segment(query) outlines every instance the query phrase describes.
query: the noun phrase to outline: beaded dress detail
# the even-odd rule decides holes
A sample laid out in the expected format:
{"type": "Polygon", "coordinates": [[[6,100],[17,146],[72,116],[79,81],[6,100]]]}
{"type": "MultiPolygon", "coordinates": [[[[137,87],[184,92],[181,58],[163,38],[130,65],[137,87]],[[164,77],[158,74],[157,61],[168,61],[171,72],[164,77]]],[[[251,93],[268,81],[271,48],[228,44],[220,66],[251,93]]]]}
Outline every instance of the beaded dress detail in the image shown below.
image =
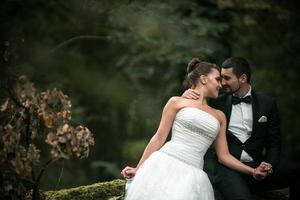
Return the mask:
{"type": "Polygon", "coordinates": [[[213,115],[194,107],[185,107],[178,111],[173,123],[171,140],[163,145],[161,149],[153,153],[144,162],[128,185],[125,198],[127,200],[213,200],[214,196],[213,189],[207,175],[203,170],[203,157],[215,138],[219,130],[220,126],[219,122],[213,115]]]}

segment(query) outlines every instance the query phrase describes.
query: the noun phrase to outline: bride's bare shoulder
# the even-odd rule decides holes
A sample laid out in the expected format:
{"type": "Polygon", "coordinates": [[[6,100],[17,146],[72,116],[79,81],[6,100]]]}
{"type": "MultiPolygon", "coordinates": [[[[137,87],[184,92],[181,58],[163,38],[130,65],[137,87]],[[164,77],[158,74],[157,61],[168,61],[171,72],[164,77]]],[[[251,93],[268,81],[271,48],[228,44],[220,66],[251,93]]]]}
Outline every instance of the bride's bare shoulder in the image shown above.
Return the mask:
{"type": "Polygon", "coordinates": [[[167,105],[169,105],[173,107],[178,109],[182,107],[185,101],[185,99],[183,97],[179,96],[174,96],[172,97],[168,100],[167,105]]]}
{"type": "Polygon", "coordinates": [[[214,109],[217,117],[220,122],[222,123],[226,123],[226,117],[224,113],[220,110],[216,109],[214,109]]]}
{"type": "Polygon", "coordinates": [[[181,102],[183,98],[180,96],[172,96],[168,101],[168,102],[173,103],[175,104],[180,102],[180,100],[181,102]]]}

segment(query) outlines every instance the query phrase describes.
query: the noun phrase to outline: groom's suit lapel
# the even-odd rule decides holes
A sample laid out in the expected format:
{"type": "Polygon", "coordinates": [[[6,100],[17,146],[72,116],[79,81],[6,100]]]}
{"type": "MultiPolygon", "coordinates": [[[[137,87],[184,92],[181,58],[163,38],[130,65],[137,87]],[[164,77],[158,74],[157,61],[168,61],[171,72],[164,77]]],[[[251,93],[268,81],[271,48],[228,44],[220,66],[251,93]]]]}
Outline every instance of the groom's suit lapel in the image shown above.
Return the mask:
{"type": "Polygon", "coordinates": [[[227,121],[227,128],[229,127],[229,123],[231,115],[232,109],[232,95],[228,95],[226,99],[225,106],[226,109],[224,109],[225,111],[225,113],[227,121]]]}
{"type": "Polygon", "coordinates": [[[259,110],[259,104],[258,99],[256,93],[252,91],[251,93],[252,99],[252,107],[253,119],[252,132],[252,136],[256,134],[257,130],[258,122],[259,112],[260,108],[259,110]]]}

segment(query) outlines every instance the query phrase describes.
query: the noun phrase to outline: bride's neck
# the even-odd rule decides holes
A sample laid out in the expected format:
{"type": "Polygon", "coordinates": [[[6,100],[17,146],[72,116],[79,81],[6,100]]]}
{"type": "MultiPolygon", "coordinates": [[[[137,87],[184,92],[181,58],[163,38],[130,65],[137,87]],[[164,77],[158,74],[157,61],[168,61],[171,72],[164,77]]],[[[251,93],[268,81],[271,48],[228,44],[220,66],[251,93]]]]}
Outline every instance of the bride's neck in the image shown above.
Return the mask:
{"type": "Polygon", "coordinates": [[[196,86],[198,87],[192,89],[195,89],[199,94],[199,99],[197,100],[199,103],[199,105],[204,106],[202,105],[207,105],[207,98],[205,94],[206,94],[205,89],[203,85],[199,85],[201,86],[196,86]]]}
{"type": "Polygon", "coordinates": [[[200,106],[204,106],[208,105],[207,100],[205,97],[201,96],[200,97],[197,101],[198,101],[200,106]]]}

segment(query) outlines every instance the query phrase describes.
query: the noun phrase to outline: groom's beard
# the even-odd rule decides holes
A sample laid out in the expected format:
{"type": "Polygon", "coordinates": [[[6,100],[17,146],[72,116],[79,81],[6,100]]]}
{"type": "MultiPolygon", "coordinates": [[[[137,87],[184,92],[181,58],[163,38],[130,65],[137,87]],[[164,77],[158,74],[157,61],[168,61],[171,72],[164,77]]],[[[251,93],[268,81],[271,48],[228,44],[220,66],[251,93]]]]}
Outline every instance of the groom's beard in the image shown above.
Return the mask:
{"type": "Polygon", "coordinates": [[[221,88],[219,94],[223,94],[232,95],[239,91],[241,88],[240,84],[238,81],[238,85],[237,89],[233,90],[232,91],[231,87],[227,86],[224,87],[224,86],[221,88]]]}

